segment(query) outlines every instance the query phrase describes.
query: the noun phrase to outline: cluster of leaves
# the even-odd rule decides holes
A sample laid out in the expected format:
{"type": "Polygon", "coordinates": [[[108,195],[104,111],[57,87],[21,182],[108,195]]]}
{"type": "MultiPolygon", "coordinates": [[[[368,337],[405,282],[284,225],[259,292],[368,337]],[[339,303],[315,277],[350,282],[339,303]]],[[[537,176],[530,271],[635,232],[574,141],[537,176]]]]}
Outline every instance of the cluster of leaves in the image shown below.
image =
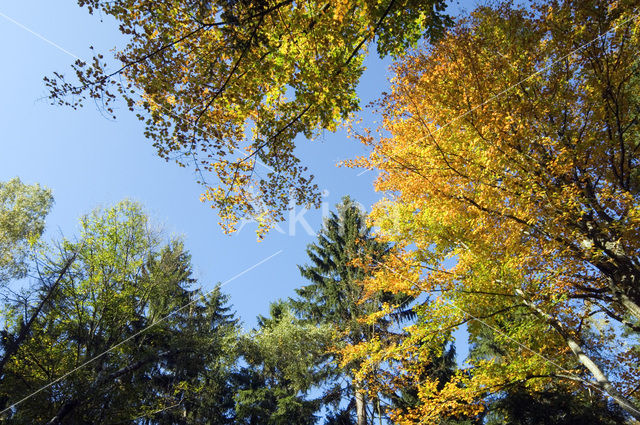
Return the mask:
{"type": "MultiPolygon", "coordinates": [[[[372,368],[367,356],[348,359],[349,347],[374,344],[385,354],[405,350],[417,327],[424,323],[425,302],[415,309],[422,315],[416,324],[393,331],[393,324],[415,319],[413,312],[401,310],[416,301],[413,296],[385,291],[367,292],[360,281],[370,277],[367,268],[389,263],[390,244],[371,238],[371,230],[357,206],[347,197],[325,224],[316,244],[310,245],[308,252],[312,265],[299,267],[310,284],[299,289],[297,298],[272,304],[270,317],[259,317],[257,330],[243,336],[218,287],[205,295],[194,288],[189,256],[179,241],[162,246],[139,205],[125,201],[103,211],[97,210],[82,218],[79,242],[61,241],[58,254],[39,264],[36,286],[4,301],[0,369],[0,402],[5,422],[16,424],[42,422],[51,424],[105,422],[159,424],[318,424],[323,416],[326,425],[369,425],[376,418],[390,420],[382,406],[390,406],[393,420],[402,423],[424,411],[424,382],[433,382],[435,392],[453,387],[466,389],[455,366],[455,351],[446,338],[439,348],[426,341],[413,357],[383,358],[372,368]],[[380,310],[397,312],[387,318],[375,314],[380,310]],[[386,378],[402,386],[388,387],[386,378]]],[[[435,422],[450,425],[471,425],[483,423],[530,423],[544,407],[546,424],[590,423],[607,425],[624,423],[624,415],[594,395],[588,396],[570,387],[547,386],[536,391],[519,382],[490,397],[489,414],[479,415],[454,409],[440,410],[435,422]]],[[[475,335],[471,361],[492,358],[507,361],[511,354],[498,335],[481,326],[475,335]]],[[[42,193],[25,186],[26,198],[39,197],[42,193]]],[[[511,317],[512,322],[526,322],[526,318],[511,317]]]]}
{"type": "Polygon", "coordinates": [[[382,410],[375,403],[379,396],[372,390],[373,386],[356,380],[354,375],[357,364],[340,364],[339,351],[347,345],[375,338],[391,339],[395,337],[390,329],[391,322],[383,320],[365,323],[368,315],[380,309],[384,301],[397,304],[411,300],[404,296],[380,292],[361,303],[364,289],[360,283],[366,274],[364,267],[357,261],[379,261],[389,248],[388,244],[375,241],[365,221],[365,215],[352,200],[346,197],[327,218],[316,242],[309,245],[307,251],[311,264],[298,267],[308,284],[296,289],[298,297],[272,304],[270,318],[259,317],[259,330],[243,343],[250,348],[243,351],[250,369],[263,378],[256,389],[251,388],[241,394],[256,414],[264,418],[260,423],[317,423],[317,416],[324,411],[327,424],[352,424],[365,425],[371,423],[375,409],[380,416],[382,410]],[[300,417],[304,411],[308,422],[295,421],[291,418],[300,417]],[[276,412],[269,416],[265,412],[276,412]]]}
{"type": "Polygon", "coordinates": [[[390,0],[292,1],[250,0],[183,1],[120,0],[116,1],[79,0],[91,13],[98,12],[116,19],[122,33],[131,39],[129,44],[116,53],[122,67],[111,71],[102,55],[97,54],[90,63],[79,60],[74,66],[78,81],[67,81],[61,73],[46,79],[52,101],[77,107],[87,98],[99,99],[112,115],[112,102],[121,95],[132,110],[139,107],[144,111],[137,116],[146,123],[146,136],[152,140],[160,157],[194,167],[205,189],[202,198],[218,208],[224,228],[233,230],[240,217],[251,216],[260,223],[260,231],[266,230],[274,220],[281,220],[291,191],[298,204],[319,204],[319,194],[311,176],[294,153],[294,139],[299,133],[309,138],[324,130],[332,131],[360,107],[355,89],[363,70],[362,62],[369,45],[376,39],[379,55],[399,54],[422,37],[435,39],[441,36],[449,19],[444,13],[444,0],[390,0]],[[208,184],[211,174],[217,180],[208,184]]]}
{"type": "Polygon", "coordinates": [[[25,185],[17,177],[6,182],[0,182],[0,284],[4,284],[7,280],[23,278],[27,271],[26,264],[29,247],[38,240],[44,229],[44,219],[52,206],[53,198],[50,191],[37,185],[25,185]]]}

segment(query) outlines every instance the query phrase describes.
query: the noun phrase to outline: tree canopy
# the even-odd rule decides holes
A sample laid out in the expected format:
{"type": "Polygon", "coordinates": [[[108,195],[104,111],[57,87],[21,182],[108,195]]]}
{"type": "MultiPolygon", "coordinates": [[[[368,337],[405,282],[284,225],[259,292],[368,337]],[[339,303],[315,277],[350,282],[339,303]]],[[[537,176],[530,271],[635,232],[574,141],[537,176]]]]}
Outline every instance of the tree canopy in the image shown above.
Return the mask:
{"type": "Polygon", "coordinates": [[[372,217],[386,239],[396,242],[397,253],[377,268],[378,275],[368,283],[372,287],[429,294],[433,301],[419,311],[419,325],[411,328],[411,336],[391,356],[420,356],[415,348],[442,344],[441,329],[452,329],[465,325],[472,336],[485,327],[492,326],[505,356],[476,359],[442,390],[429,380],[419,382],[422,407],[397,420],[401,423],[422,423],[449,411],[481,412],[485,394],[520,381],[529,388],[541,389],[553,380],[606,393],[633,417],[640,418],[638,398],[638,352],[635,337],[640,319],[638,206],[639,127],[638,24],[634,2],[570,1],[535,2],[530,8],[507,3],[480,7],[431,48],[419,49],[397,61],[392,91],[379,102],[384,120],[380,137],[365,133],[360,138],[374,149],[370,156],[354,163],[381,169],[375,188],[390,194],[375,207],[372,217]],[[527,318],[514,323],[509,317],[516,313],[527,318]]]}
{"type": "Polygon", "coordinates": [[[91,62],[77,61],[74,67],[78,81],[66,79],[61,73],[46,79],[53,101],[77,107],[87,98],[101,99],[109,113],[113,114],[112,101],[119,96],[145,121],[146,131],[161,157],[195,169],[205,190],[201,197],[219,209],[223,225],[232,231],[240,217],[249,215],[257,219],[263,231],[275,220],[281,220],[291,191],[297,204],[319,204],[319,194],[308,171],[296,156],[294,138],[300,134],[310,138],[324,130],[332,131],[360,107],[355,89],[363,70],[362,60],[375,40],[379,55],[398,55],[421,38],[436,39],[442,34],[450,19],[444,14],[445,0],[361,0],[296,2],[291,0],[178,1],[122,0],[115,1],[79,0],[91,13],[100,13],[114,18],[130,43],[115,54],[122,65],[114,68],[98,53],[91,62]]]}
{"type": "Polygon", "coordinates": [[[31,247],[40,237],[44,229],[45,218],[53,204],[53,198],[50,191],[37,185],[25,185],[18,177],[5,182],[0,182],[0,285],[10,279],[25,277],[27,270],[27,258],[31,247]]]}
{"type": "MultiPolygon", "coordinates": [[[[259,317],[257,329],[243,335],[219,287],[205,294],[194,287],[189,255],[180,241],[165,242],[151,230],[141,206],[127,201],[82,217],[79,241],[63,240],[38,260],[32,287],[4,296],[0,352],[0,402],[3,418],[14,423],[85,423],[108,419],[115,423],[318,424],[369,425],[375,415],[398,424],[617,424],[640,419],[640,128],[640,10],[636,0],[537,0],[524,5],[509,1],[486,4],[453,22],[444,14],[444,0],[341,0],[337,1],[247,0],[78,0],[79,5],[114,19],[130,42],[116,53],[117,68],[97,52],[91,63],[76,62],[73,82],[60,74],[46,79],[52,101],[78,108],[87,99],[99,99],[110,114],[121,97],[142,121],[161,158],[195,169],[205,190],[201,197],[219,209],[223,226],[230,231],[247,214],[259,221],[259,235],[282,217],[291,193],[299,204],[318,204],[319,198],[312,176],[295,154],[297,135],[311,138],[352,118],[360,106],[355,89],[363,70],[363,59],[372,46],[396,59],[391,90],[376,103],[383,120],[379,128],[357,135],[371,153],[348,164],[380,170],[374,187],[385,194],[367,218],[348,197],[328,219],[307,252],[310,263],[299,268],[308,283],[296,290],[297,297],[272,303],[270,317],[259,317]],[[467,337],[471,348],[466,359],[456,358],[454,335],[467,337]]],[[[15,180],[0,184],[0,284],[25,277],[53,199],[47,190],[15,180]]]]}

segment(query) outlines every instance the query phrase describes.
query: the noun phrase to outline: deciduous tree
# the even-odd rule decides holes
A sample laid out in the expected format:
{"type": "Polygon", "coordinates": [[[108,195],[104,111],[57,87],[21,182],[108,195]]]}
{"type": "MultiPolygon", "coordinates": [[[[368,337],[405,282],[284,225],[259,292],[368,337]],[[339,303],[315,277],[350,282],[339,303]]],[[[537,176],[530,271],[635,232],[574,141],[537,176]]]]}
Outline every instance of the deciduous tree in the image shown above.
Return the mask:
{"type": "Polygon", "coordinates": [[[68,81],[60,73],[47,80],[53,101],[77,107],[87,98],[101,99],[109,113],[114,113],[110,102],[120,95],[132,109],[142,109],[139,118],[145,121],[146,133],[162,158],[195,168],[205,189],[202,198],[219,208],[223,224],[232,230],[240,216],[250,215],[258,219],[263,229],[282,217],[292,188],[296,202],[303,204],[319,204],[319,194],[307,170],[294,153],[296,135],[312,137],[322,130],[333,130],[359,108],[355,89],[363,69],[363,58],[375,39],[379,55],[399,54],[422,37],[430,40],[439,37],[449,20],[444,13],[445,0],[355,0],[333,1],[217,0],[213,1],[79,0],[92,13],[100,13],[115,19],[129,43],[115,54],[121,65],[111,68],[100,53],[89,63],[78,60],[74,68],[79,81],[68,81]]]}
{"type": "Polygon", "coordinates": [[[636,419],[640,418],[638,354],[635,337],[621,337],[622,330],[637,334],[640,322],[640,265],[638,155],[640,122],[637,2],[567,1],[533,2],[532,7],[520,8],[508,3],[477,9],[469,19],[461,20],[449,34],[432,49],[420,49],[397,63],[392,91],[380,102],[384,121],[381,136],[363,135],[362,140],[374,147],[371,156],[358,163],[382,170],[375,187],[390,194],[371,213],[382,234],[396,242],[397,254],[377,266],[378,275],[368,283],[372,289],[421,292],[432,295],[432,302],[417,311],[421,317],[402,347],[386,355],[420,359],[422,348],[442,344],[441,330],[467,325],[471,336],[490,325],[505,356],[471,361],[468,371],[461,370],[442,390],[431,379],[419,383],[422,407],[397,419],[401,423],[426,423],[446,412],[474,413],[483,410],[483,396],[519,381],[533,391],[555,381],[603,392],[636,419]],[[517,310],[528,319],[512,323],[508,316],[517,310]]]}
{"type": "Polygon", "coordinates": [[[37,241],[44,229],[44,221],[53,203],[51,191],[38,185],[25,185],[18,177],[5,182],[0,182],[0,285],[8,280],[25,277],[27,270],[27,259],[31,245],[37,241]]]}

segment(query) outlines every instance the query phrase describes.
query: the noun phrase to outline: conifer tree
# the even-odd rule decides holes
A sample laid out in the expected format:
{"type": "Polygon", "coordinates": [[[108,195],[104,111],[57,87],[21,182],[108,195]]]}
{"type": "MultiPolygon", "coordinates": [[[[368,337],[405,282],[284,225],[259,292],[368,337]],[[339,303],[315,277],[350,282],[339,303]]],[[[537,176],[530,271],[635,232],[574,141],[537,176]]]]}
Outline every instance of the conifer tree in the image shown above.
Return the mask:
{"type": "Polygon", "coordinates": [[[330,373],[328,349],[332,342],[331,329],[327,326],[316,326],[310,323],[305,323],[295,317],[287,301],[277,301],[271,304],[269,317],[258,316],[258,329],[240,338],[241,354],[246,367],[239,370],[236,397],[236,423],[250,425],[317,425],[321,410],[333,400],[331,391],[321,393],[320,388],[330,373]]]}
{"type": "MultiPolygon", "coordinates": [[[[389,335],[391,322],[387,321],[380,321],[374,324],[364,324],[360,320],[379,309],[383,302],[395,304],[406,304],[412,299],[404,294],[394,295],[381,291],[364,302],[360,302],[363,297],[363,286],[359,283],[368,276],[361,263],[378,264],[389,250],[390,246],[375,239],[365,221],[365,215],[350,197],[345,197],[341,204],[337,204],[337,212],[332,212],[326,220],[316,242],[309,245],[307,251],[311,264],[299,267],[301,274],[311,283],[296,290],[298,297],[290,301],[299,318],[318,325],[330,325],[341,338],[335,345],[356,344],[380,336],[389,335]]],[[[346,375],[350,381],[350,392],[355,401],[349,404],[355,408],[357,424],[362,425],[370,423],[367,418],[367,403],[364,387],[354,379],[351,369],[358,365],[347,365],[333,371],[335,375],[346,375]]],[[[407,310],[404,316],[411,316],[411,311],[407,310]]],[[[338,412],[336,417],[345,415],[338,412]]]]}
{"type": "Polygon", "coordinates": [[[0,419],[13,424],[47,423],[51,425],[85,423],[158,424],[195,424],[224,425],[234,423],[234,389],[231,385],[231,373],[236,362],[237,321],[229,311],[226,298],[217,288],[206,295],[195,289],[189,255],[180,242],[172,242],[158,250],[158,237],[149,231],[148,218],[139,205],[131,202],[122,202],[113,207],[83,217],[81,238],[78,244],[63,240],[60,260],[52,259],[51,270],[69,269],[53,276],[58,280],[54,289],[43,280],[14,300],[8,300],[3,311],[3,359],[8,358],[0,382],[0,419]],[[22,332],[24,316],[32,317],[27,332],[22,332]],[[12,356],[7,357],[7,339],[13,342],[12,356]],[[33,307],[31,299],[44,300],[33,307]]]}

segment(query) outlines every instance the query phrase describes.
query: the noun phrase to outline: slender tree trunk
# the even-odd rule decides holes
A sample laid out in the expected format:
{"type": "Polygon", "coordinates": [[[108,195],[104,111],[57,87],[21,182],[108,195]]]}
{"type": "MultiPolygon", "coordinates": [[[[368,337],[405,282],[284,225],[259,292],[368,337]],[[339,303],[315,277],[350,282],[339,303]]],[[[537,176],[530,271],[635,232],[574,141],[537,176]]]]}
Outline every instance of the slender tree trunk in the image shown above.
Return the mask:
{"type": "Polygon", "coordinates": [[[40,314],[42,310],[47,304],[74,261],[78,253],[74,253],[70,258],[66,260],[55,281],[48,289],[35,309],[31,313],[29,318],[19,329],[17,336],[11,338],[14,338],[6,343],[5,351],[0,359],[0,377],[2,377],[4,368],[9,360],[16,354],[22,344],[30,333],[33,324],[40,314]]]}
{"type": "Polygon", "coordinates": [[[355,391],[356,409],[357,421],[357,425],[367,425],[366,409],[365,396],[364,391],[359,384],[354,384],[355,391]]]}
{"type": "Polygon", "coordinates": [[[637,420],[640,420],[640,410],[635,404],[616,389],[610,382],[605,374],[593,360],[587,356],[581,346],[572,338],[565,338],[569,347],[582,365],[589,370],[596,380],[598,386],[615,400],[617,404],[637,420]]]}
{"type": "Polygon", "coordinates": [[[610,396],[619,406],[637,420],[640,420],[640,407],[635,405],[632,401],[621,393],[612,385],[604,371],[587,355],[582,347],[577,340],[570,335],[563,327],[559,321],[549,314],[540,309],[534,304],[524,297],[524,295],[521,291],[517,291],[524,303],[546,320],[563,338],[579,362],[589,371],[596,381],[594,385],[610,396]]]}

